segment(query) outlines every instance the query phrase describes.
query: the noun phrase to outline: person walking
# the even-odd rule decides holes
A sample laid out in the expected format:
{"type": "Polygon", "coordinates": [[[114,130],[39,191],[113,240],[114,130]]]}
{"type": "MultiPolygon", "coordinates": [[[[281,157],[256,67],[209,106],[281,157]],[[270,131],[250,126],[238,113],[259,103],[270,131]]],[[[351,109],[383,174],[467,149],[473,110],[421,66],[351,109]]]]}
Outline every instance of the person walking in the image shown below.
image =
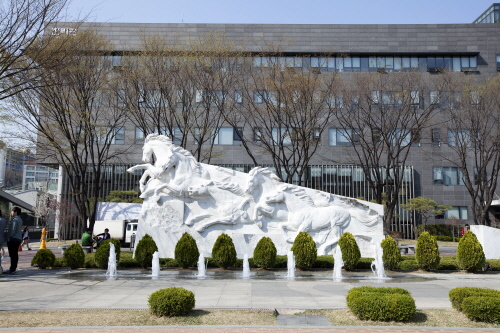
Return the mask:
{"type": "Polygon", "coordinates": [[[14,207],[11,213],[12,218],[10,224],[9,223],[8,239],[7,243],[8,247],[9,255],[11,259],[11,264],[10,269],[4,271],[3,274],[13,274],[16,272],[19,258],[18,249],[19,251],[19,246],[22,242],[22,226],[23,222],[21,218],[20,219],[21,209],[18,207],[14,207]]]}
{"type": "Polygon", "coordinates": [[[28,250],[32,250],[29,246],[29,228],[30,227],[26,226],[22,229],[22,240],[21,247],[26,244],[28,250]]]}

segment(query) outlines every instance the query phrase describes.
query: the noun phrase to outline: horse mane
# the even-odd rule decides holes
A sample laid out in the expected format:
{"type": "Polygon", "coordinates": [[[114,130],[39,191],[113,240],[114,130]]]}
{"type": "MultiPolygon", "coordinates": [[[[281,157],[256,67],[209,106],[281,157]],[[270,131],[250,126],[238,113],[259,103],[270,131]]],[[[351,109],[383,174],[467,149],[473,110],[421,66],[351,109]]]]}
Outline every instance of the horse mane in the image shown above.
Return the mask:
{"type": "Polygon", "coordinates": [[[179,146],[176,146],[171,152],[176,153],[185,157],[186,157],[187,161],[198,175],[202,175],[202,167],[201,165],[194,157],[189,151],[179,146]]]}
{"type": "Polygon", "coordinates": [[[278,188],[280,188],[278,189],[284,192],[289,190],[292,194],[312,207],[316,207],[316,206],[312,198],[307,194],[305,190],[295,185],[290,184],[286,183],[282,183],[278,188]]]}
{"type": "Polygon", "coordinates": [[[220,189],[229,191],[234,194],[241,196],[243,196],[245,193],[241,187],[237,184],[232,182],[227,182],[229,183],[223,182],[213,181],[213,185],[214,185],[220,189]]]}
{"type": "Polygon", "coordinates": [[[170,145],[173,145],[172,141],[169,137],[165,135],[161,135],[156,133],[154,133],[147,135],[147,137],[145,139],[145,143],[147,143],[150,141],[158,141],[166,143],[170,145]]]}

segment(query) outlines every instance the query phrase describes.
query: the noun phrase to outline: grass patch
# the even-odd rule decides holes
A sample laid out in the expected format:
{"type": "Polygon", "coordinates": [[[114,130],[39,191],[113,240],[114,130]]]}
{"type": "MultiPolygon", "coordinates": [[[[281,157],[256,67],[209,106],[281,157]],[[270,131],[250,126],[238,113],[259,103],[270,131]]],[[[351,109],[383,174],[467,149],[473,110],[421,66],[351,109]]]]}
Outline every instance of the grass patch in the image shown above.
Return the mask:
{"type": "Polygon", "coordinates": [[[6,328],[23,327],[84,326],[146,326],[171,325],[275,325],[276,319],[273,313],[260,311],[218,310],[192,310],[189,315],[178,317],[157,317],[153,315],[147,310],[87,310],[85,311],[35,311],[13,312],[4,312],[0,313],[0,327],[6,328]]]}
{"type": "Polygon", "coordinates": [[[365,321],[359,320],[349,309],[324,309],[320,310],[306,310],[305,315],[326,315],[333,326],[414,326],[437,327],[454,327],[477,328],[500,328],[500,324],[493,324],[471,321],[462,313],[454,309],[417,309],[416,314],[413,320],[404,323],[400,322],[393,322],[365,321]]]}
{"type": "MultiPolygon", "coordinates": [[[[0,312],[0,328],[28,327],[79,326],[119,326],[198,325],[276,325],[276,318],[273,313],[266,311],[228,310],[192,310],[189,315],[180,317],[157,317],[150,314],[148,310],[84,310],[82,311],[34,311],[12,312],[0,312]]],[[[365,321],[360,320],[347,309],[324,309],[320,310],[307,310],[296,314],[317,315],[326,315],[330,321],[332,326],[409,326],[442,327],[487,328],[500,328],[500,324],[491,324],[471,321],[462,313],[454,309],[429,309],[417,310],[416,315],[412,321],[404,323],[398,322],[387,322],[365,321]]]]}

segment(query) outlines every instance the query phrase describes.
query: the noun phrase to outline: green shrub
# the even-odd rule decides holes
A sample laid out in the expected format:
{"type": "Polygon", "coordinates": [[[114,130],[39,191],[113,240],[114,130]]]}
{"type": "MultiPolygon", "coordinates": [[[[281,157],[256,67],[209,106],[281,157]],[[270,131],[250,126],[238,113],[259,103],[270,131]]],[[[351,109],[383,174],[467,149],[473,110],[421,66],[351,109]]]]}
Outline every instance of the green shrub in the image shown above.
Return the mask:
{"type": "Polygon", "coordinates": [[[454,259],[450,257],[442,257],[440,261],[440,263],[437,269],[440,270],[457,270],[459,269],[458,262],[454,259]]]}
{"type": "Polygon", "coordinates": [[[334,259],[332,255],[322,255],[317,257],[313,266],[315,268],[323,268],[332,269],[334,265],[334,259]]]}
{"type": "Polygon", "coordinates": [[[439,265],[440,259],[439,254],[438,245],[434,237],[427,232],[423,232],[418,238],[416,248],[416,260],[420,269],[428,271],[432,269],[436,269],[439,265]]]}
{"type": "Polygon", "coordinates": [[[49,249],[40,249],[35,255],[32,259],[31,264],[32,266],[36,266],[41,269],[45,269],[48,267],[54,267],[54,263],[56,258],[52,251],[49,249]]]}
{"type": "Polygon", "coordinates": [[[67,265],[64,257],[56,257],[54,263],[52,267],[58,268],[63,267],[67,267],[67,265]]]}
{"type": "Polygon", "coordinates": [[[500,259],[488,259],[487,263],[489,264],[489,268],[493,271],[500,271],[500,259]]]}
{"type": "Polygon", "coordinates": [[[414,259],[405,259],[407,260],[403,260],[398,264],[399,269],[418,269],[419,267],[417,261],[414,259]]]}
{"type": "Polygon", "coordinates": [[[356,267],[358,269],[371,269],[371,265],[374,260],[374,258],[360,258],[356,267]]]}
{"type": "MultiPolygon", "coordinates": [[[[450,225],[438,224],[427,224],[425,227],[425,231],[429,232],[431,235],[435,236],[439,235],[440,236],[447,236],[452,237],[453,235],[454,226],[450,225]]],[[[418,225],[418,233],[419,235],[423,233],[424,231],[424,225],[418,225]]]]}
{"type": "Polygon", "coordinates": [[[183,288],[171,287],[172,288],[161,289],[151,294],[148,299],[149,306],[151,313],[157,316],[178,316],[185,315],[195,307],[195,298],[193,292],[190,291],[183,288]]]}
{"type": "Polygon", "coordinates": [[[460,240],[458,245],[457,250],[456,256],[459,267],[464,270],[471,272],[482,269],[485,263],[485,257],[482,246],[473,232],[469,230],[464,235],[460,240]]]}
{"type": "Polygon", "coordinates": [[[385,239],[381,242],[381,246],[383,250],[383,254],[382,257],[384,265],[384,268],[391,270],[397,268],[401,260],[401,256],[400,251],[396,242],[390,235],[387,235],[385,239]]]}
{"type": "Polygon", "coordinates": [[[253,255],[254,263],[259,267],[265,269],[273,268],[276,260],[277,251],[275,246],[271,238],[267,237],[263,237],[257,244],[254,250],[253,255]]]}
{"type": "Polygon", "coordinates": [[[274,263],[274,268],[287,268],[288,259],[286,255],[277,255],[276,258],[275,265],[274,263]]]}
{"type": "Polygon", "coordinates": [[[146,233],[138,243],[135,250],[135,258],[139,264],[142,268],[146,268],[151,267],[152,263],[152,259],[154,252],[158,251],[158,248],[155,242],[151,236],[146,233]]]}
{"type": "MultiPolygon", "coordinates": [[[[436,235],[434,236],[437,241],[452,242],[454,241],[452,236],[436,235]]],[[[455,242],[456,240],[458,238],[455,238],[455,242]]]]}
{"type": "Polygon", "coordinates": [[[125,268],[139,268],[141,267],[137,261],[137,260],[133,258],[133,254],[130,252],[122,252],[120,256],[120,260],[118,262],[118,266],[116,267],[125,268]]]}
{"type": "Polygon", "coordinates": [[[110,243],[114,244],[117,263],[119,261],[120,257],[120,244],[119,240],[115,239],[111,239],[105,240],[101,242],[95,254],[94,261],[95,259],[95,264],[98,268],[107,269],[108,265],[109,256],[110,248],[110,243]]]}
{"type": "Polygon", "coordinates": [[[291,251],[293,251],[295,258],[296,267],[303,269],[310,269],[316,260],[317,256],[317,250],[316,245],[312,237],[306,232],[302,230],[296,237],[292,246],[291,251]]]}
{"type": "Polygon", "coordinates": [[[361,256],[359,248],[357,244],[353,235],[348,232],[344,232],[341,236],[338,242],[341,248],[342,254],[342,259],[344,263],[344,268],[347,270],[352,270],[356,268],[361,256]]]}
{"type": "Polygon", "coordinates": [[[460,287],[458,288],[454,288],[449,291],[449,298],[453,308],[457,309],[458,311],[462,311],[462,306],[463,302],[466,298],[474,296],[481,297],[494,297],[500,299],[500,291],[492,289],[483,288],[465,287],[460,287]]]}
{"type": "Polygon", "coordinates": [[[82,247],[78,244],[71,244],[64,252],[63,257],[64,257],[67,264],[71,269],[75,269],[79,268],[84,267],[85,254],[84,253],[82,247]]]}
{"type": "Polygon", "coordinates": [[[165,267],[179,267],[179,266],[176,260],[171,258],[160,258],[160,266],[165,267]]]}
{"type": "Polygon", "coordinates": [[[89,253],[85,254],[84,264],[84,268],[99,268],[96,266],[95,259],[95,252],[91,252],[93,253],[89,253]]]}
{"type": "MultiPolygon", "coordinates": [[[[234,268],[243,268],[243,263],[244,259],[236,259],[236,264],[235,262],[234,268]]],[[[255,265],[253,258],[248,258],[249,266],[251,268],[256,268],[259,267],[255,265]]]]}
{"type": "Polygon", "coordinates": [[[462,311],[470,320],[477,321],[500,324],[500,297],[475,296],[471,296],[464,299],[462,303],[462,311]]]}
{"type": "Polygon", "coordinates": [[[199,251],[196,242],[193,237],[189,234],[185,232],[179,240],[176,245],[175,250],[175,258],[178,264],[182,268],[186,268],[195,266],[199,258],[199,251]]]}
{"type": "Polygon", "coordinates": [[[232,266],[236,264],[236,252],[235,247],[232,240],[230,236],[224,233],[222,233],[217,239],[212,249],[212,259],[214,260],[218,267],[225,269],[232,266]]]}
{"type": "Polygon", "coordinates": [[[380,288],[365,286],[350,289],[347,295],[346,302],[348,307],[360,320],[389,321],[409,321],[414,317],[416,310],[415,301],[407,290],[399,288],[380,288]]]}

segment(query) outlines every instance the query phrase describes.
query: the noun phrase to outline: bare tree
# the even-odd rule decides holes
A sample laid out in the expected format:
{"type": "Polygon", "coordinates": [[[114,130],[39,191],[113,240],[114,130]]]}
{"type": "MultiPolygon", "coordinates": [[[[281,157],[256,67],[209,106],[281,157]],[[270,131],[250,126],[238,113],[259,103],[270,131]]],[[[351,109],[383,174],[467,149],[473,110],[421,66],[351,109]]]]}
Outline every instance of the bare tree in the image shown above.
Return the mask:
{"type": "Polygon", "coordinates": [[[498,77],[493,77],[482,83],[478,83],[469,77],[461,75],[453,78],[456,107],[450,107],[446,109],[448,129],[448,145],[454,153],[452,157],[447,159],[462,171],[464,183],[471,198],[473,219],[476,224],[490,225],[489,210],[497,188],[500,166],[500,103],[498,95],[500,88],[500,81],[498,77]]]}
{"type": "Polygon", "coordinates": [[[148,36],[143,39],[143,50],[139,59],[132,57],[124,62],[125,66],[122,72],[124,78],[122,93],[124,97],[126,107],[130,112],[131,118],[134,123],[144,135],[153,132],[169,135],[175,143],[189,149],[198,160],[209,162],[212,156],[213,140],[213,134],[218,128],[222,119],[221,115],[214,106],[211,92],[215,81],[211,81],[208,77],[213,76],[212,68],[216,65],[214,59],[221,59],[225,55],[219,50],[213,53],[215,37],[209,35],[201,37],[197,40],[180,46],[177,42],[157,36],[148,36]],[[195,138],[195,144],[190,144],[189,138],[195,138]],[[207,47],[198,47],[202,44],[207,47]]]}
{"type": "Polygon", "coordinates": [[[265,53],[254,62],[251,57],[244,60],[245,79],[235,86],[242,88],[238,90],[242,95],[242,106],[238,108],[224,108],[225,121],[235,127],[241,127],[239,135],[248,154],[256,164],[264,164],[263,156],[269,157],[279,177],[284,181],[289,183],[296,182],[300,185],[304,179],[309,163],[320,145],[320,137],[329,123],[334,113],[331,105],[324,102],[327,96],[333,95],[337,76],[335,72],[325,72],[321,74],[307,68],[301,69],[303,58],[299,57],[285,57],[280,53],[265,53]]]}
{"type": "MultiPolygon", "coordinates": [[[[110,49],[109,43],[95,32],[88,30],[79,33],[70,40],[65,41],[64,61],[54,59],[60,63],[56,68],[40,69],[35,73],[43,83],[39,86],[34,86],[16,95],[12,107],[15,112],[15,119],[20,126],[29,126],[35,129],[38,136],[37,158],[43,162],[56,163],[64,167],[71,190],[71,196],[78,211],[81,224],[91,221],[89,227],[93,228],[96,212],[95,205],[92,204],[99,195],[106,176],[105,167],[106,163],[117,160],[120,155],[125,153],[128,147],[124,145],[124,125],[127,117],[124,108],[118,107],[116,77],[106,52],[110,49]]],[[[55,47],[60,48],[60,40],[54,39],[55,47]]]]}
{"type": "Polygon", "coordinates": [[[386,74],[378,73],[354,73],[343,78],[343,87],[337,97],[341,99],[341,107],[337,108],[336,114],[338,130],[338,136],[347,144],[346,152],[351,155],[352,164],[360,164],[374,194],[375,201],[380,204],[385,204],[384,228],[385,232],[391,231],[391,223],[394,217],[403,183],[407,176],[405,172],[407,162],[412,146],[420,143],[420,133],[430,125],[434,108],[432,104],[423,102],[423,94],[428,84],[423,73],[412,72],[386,74]]]}
{"type": "MultiPolygon", "coordinates": [[[[38,69],[42,66],[47,66],[47,64],[40,63],[40,58],[36,62],[33,52],[45,49],[48,45],[48,38],[44,39],[43,48],[40,39],[47,24],[58,19],[61,12],[67,4],[68,0],[4,0],[0,6],[0,100],[10,97],[20,91],[31,87],[39,77],[34,73],[30,76],[23,75],[24,72],[38,69]],[[36,49],[32,47],[36,45],[36,49]]],[[[56,51],[52,47],[52,51],[56,51]]]]}

